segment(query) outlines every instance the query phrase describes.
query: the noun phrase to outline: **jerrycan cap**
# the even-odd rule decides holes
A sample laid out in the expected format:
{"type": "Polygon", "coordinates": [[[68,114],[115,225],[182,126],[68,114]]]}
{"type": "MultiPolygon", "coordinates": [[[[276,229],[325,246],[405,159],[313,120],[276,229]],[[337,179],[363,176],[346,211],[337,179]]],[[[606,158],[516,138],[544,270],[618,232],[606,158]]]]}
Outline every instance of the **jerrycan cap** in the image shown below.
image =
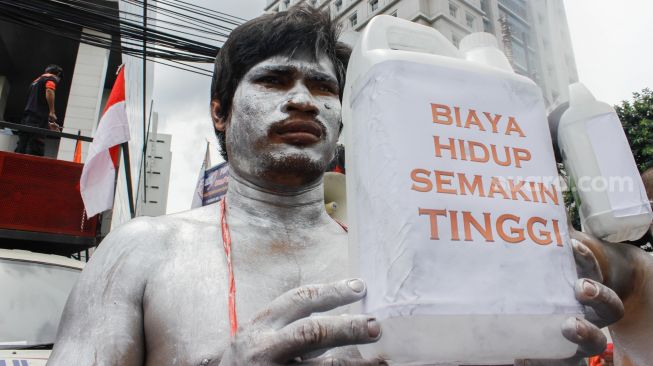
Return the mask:
{"type": "Polygon", "coordinates": [[[498,49],[498,42],[495,36],[492,34],[484,32],[475,32],[477,33],[472,33],[464,37],[460,42],[459,46],[459,50],[464,53],[471,50],[478,48],[487,47],[498,49]]]}
{"type": "Polygon", "coordinates": [[[570,105],[574,106],[582,104],[596,102],[596,99],[589,89],[581,82],[577,82],[569,85],[570,105]]]}
{"type": "Polygon", "coordinates": [[[461,40],[459,48],[467,60],[479,63],[488,66],[510,72],[514,72],[514,71],[509,61],[503,53],[498,47],[498,42],[495,36],[489,33],[481,32],[469,34],[461,40]]]}

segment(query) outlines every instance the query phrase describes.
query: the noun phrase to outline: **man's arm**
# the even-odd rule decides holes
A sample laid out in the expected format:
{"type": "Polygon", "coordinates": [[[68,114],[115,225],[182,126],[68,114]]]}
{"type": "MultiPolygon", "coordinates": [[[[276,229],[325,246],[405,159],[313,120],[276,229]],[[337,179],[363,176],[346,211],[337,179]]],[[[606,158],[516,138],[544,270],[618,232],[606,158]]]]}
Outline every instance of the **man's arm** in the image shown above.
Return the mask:
{"type": "Polygon", "coordinates": [[[615,359],[617,363],[640,365],[649,364],[653,357],[653,348],[651,348],[651,337],[653,337],[653,256],[633,245],[622,243],[610,243],[602,241],[584,233],[576,232],[576,237],[591,249],[597,259],[604,277],[604,283],[614,290],[623,302],[625,310],[623,318],[609,327],[612,338],[615,345],[615,359]]]}
{"type": "Polygon", "coordinates": [[[47,80],[45,86],[45,96],[48,106],[49,110],[48,119],[48,126],[51,130],[55,130],[59,131],[60,127],[57,122],[58,122],[55,109],[55,98],[56,82],[52,80],[47,80]]]}
{"type": "Polygon", "coordinates": [[[48,362],[50,366],[67,365],[92,365],[96,364],[117,365],[143,365],[145,358],[142,300],[148,276],[162,252],[153,247],[151,240],[145,239],[153,235],[152,225],[148,223],[149,219],[137,219],[113,231],[102,243],[82,273],[79,280],[68,299],[59,328],[53,352],[48,362]]]}
{"type": "Polygon", "coordinates": [[[55,107],[55,93],[56,85],[55,81],[51,80],[47,80],[45,84],[45,97],[49,108],[49,112],[48,121],[51,122],[57,122],[55,107]]]}

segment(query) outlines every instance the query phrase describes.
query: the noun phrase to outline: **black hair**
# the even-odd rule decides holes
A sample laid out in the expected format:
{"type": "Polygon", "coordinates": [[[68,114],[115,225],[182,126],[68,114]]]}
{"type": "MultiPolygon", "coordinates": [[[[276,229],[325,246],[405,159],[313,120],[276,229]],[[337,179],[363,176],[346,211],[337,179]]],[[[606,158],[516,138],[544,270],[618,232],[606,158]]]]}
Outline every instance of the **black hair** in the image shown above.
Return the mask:
{"type": "MultiPolygon", "coordinates": [[[[246,73],[255,65],[264,60],[277,55],[287,55],[291,57],[296,53],[309,52],[315,60],[321,55],[326,55],[334,65],[339,86],[341,100],[344,87],[346,69],[351,50],[347,45],[338,41],[339,28],[336,22],[332,20],[329,13],[304,5],[296,5],[285,11],[263,15],[247,22],[234,29],[216,57],[215,66],[211,87],[211,98],[220,101],[220,117],[228,120],[231,110],[233,97],[238,85],[246,73]]],[[[225,133],[216,129],[215,132],[220,145],[223,158],[228,161],[225,133]]]]}
{"type": "Polygon", "coordinates": [[[56,75],[60,77],[60,78],[63,77],[63,69],[59,66],[55,64],[49,64],[45,69],[45,73],[55,74],[56,75]]]}

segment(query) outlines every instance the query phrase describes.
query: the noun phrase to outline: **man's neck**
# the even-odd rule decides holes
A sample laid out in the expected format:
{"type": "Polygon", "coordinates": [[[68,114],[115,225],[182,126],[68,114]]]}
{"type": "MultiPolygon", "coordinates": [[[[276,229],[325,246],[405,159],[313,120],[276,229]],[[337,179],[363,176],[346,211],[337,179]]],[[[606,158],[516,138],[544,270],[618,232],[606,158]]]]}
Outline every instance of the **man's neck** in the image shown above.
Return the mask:
{"type": "Polygon", "coordinates": [[[230,171],[227,195],[228,216],[243,220],[266,222],[271,226],[282,226],[288,228],[311,228],[324,223],[327,216],[324,203],[322,178],[317,183],[290,191],[278,192],[257,185],[247,180],[233,171],[230,171]]]}

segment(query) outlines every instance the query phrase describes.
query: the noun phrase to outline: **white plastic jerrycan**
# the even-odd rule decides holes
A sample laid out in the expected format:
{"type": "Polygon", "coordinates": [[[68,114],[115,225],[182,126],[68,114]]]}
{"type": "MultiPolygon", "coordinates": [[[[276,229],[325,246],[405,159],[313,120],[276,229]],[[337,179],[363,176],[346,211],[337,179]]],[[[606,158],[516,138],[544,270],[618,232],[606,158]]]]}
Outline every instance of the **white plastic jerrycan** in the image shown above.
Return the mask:
{"type": "Polygon", "coordinates": [[[343,120],[345,128],[350,259],[351,272],[367,282],[367,297],[352,310],[372,315],[381,322],[383,334],[379,342],[359,347],[365,357],[380,356],[396,364],[462,363],[467,364],[506,364],[521,358],[563,358],[573,355],[577,347],[562,336],[560,327],[568,316],[578,316],[582,309],[574,297],[573,285],[577,279],[541,90],[529,79],[515,74],[490,34],[474,34],[463,40],[460,51],[435,29],[385,15],[371,19],[354,48],[348,68],[343,101],[343,120]]]}
{"type": "Polygon", "coordinates": [[[581,83],[576,83],[569,86],[570,94],[569,107],[562,116],[558,128],[558,142],[563,160],[570,179],[570,185],[576,188],[575,198],[578,205],[583,228],[600,238],[613,242],[636,240],[642,237],[650,227],[653,216],[646,192],[628,142],[616,112],[609,104],[597,101],[588,89],[581,83]]]}

